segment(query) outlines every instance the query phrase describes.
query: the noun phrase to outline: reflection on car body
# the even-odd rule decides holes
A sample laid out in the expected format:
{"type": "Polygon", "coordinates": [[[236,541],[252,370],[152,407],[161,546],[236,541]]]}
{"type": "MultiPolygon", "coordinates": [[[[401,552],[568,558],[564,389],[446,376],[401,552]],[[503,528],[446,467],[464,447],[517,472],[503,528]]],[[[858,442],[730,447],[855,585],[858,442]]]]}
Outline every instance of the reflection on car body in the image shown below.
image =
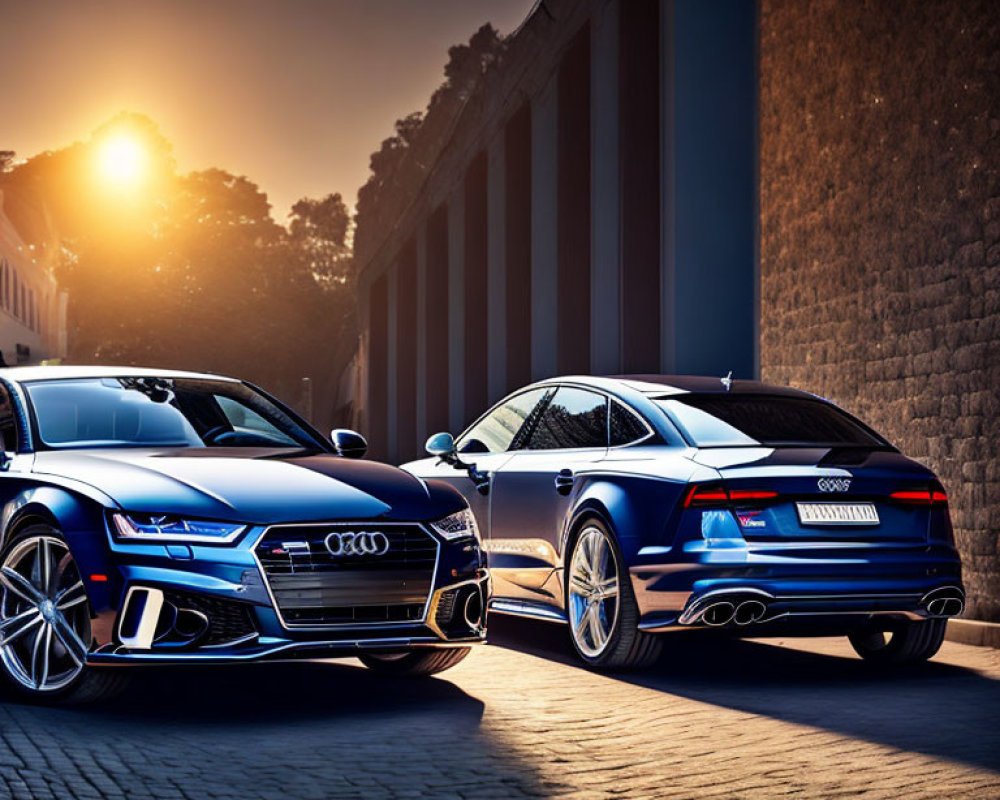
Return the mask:
{"type": "Polygon", "coordinates": [[[435,435],[427,445],[432,457],[403,466],[418,476],[446,480],[466,495],[482,529],[494,580],[493,611],[568,623],[577,653],[586,663],[603,667],[641,666],[654,660],[663,647],[662,631],[709,627],[742,635],[845,634],[862,657],[887,664],[929,659],[941,644],[947,617],[962,612],[964,593],[944,489],[930,470],[902,455],[878,434],[829,402],[801,391],[733,379],[657,376],[602,378],[580,376],[546,380],[516,392],[498,403],[453,442],[447,434],[435,435]]]}

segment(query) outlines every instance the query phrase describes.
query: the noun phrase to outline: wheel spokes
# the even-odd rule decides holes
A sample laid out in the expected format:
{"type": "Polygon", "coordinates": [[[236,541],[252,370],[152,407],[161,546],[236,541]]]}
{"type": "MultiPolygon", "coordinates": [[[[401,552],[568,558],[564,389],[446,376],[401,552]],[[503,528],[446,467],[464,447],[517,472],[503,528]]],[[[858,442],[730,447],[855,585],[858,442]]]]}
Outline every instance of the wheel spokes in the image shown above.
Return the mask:
{"type": "Polygon", "coordinates": [[[44,599],[44,595],[26,578],[10,566],[3,566],[0,570],[0,583],[7,589],[25,601],[36,604],[40,602],[44,599]]]}
{"type": "Polygon", "coordinates": [[[576,572],[571,575],[570,579],[571,589],[576,590],[579,594],[586,595],[591,591],[592,586],[586,577],[582,573],[576,572]]]}
{"type": "Polygon", "coordinates": [[[607,641],[607,633],[601,620],[599,606],[596,602],[590,605],[589,609],[590,631],[593,644],[598,649],[602,649],[607,641]]]}
{"type": "Polygon", "coordinates": [[[42,621],[42,616],[38,609],[33,606],[0,623],[0,647],[8,645],[39,625],[42,621]]]}
{"type": "Polygon", "coordinates": [[[80,666],[84,663],[89,649],[65,619],[61,613],[56,613],[53,626],[56,636],[76,665],[80,666]]]}
{"type": "Polygon", "coordinates": [[[49,673],[52,636],[52,626],[45,623],[36,635],[32,653],[31,670],[31,677],[36,689],[40,689],[44,687],[48,679],[49,673]]]}
{"type": "Polygon", "coordinates": [[[56,596],[55,601],[57,609],[61,611],[83,603],[87,600],[84,584],[82,580],[60,591],[56,596]]]}
{"type": "Polygon", "coordinates": [[[0,661],[7,674],[27,689],[42,693],[59,690],[72,682],[86,665],[90,636],[89,615],[83,607],[87,602],[86,588],[67,545],[54,535],[36,535],[16,543],[5,556],[0,573],[0,661]]]}

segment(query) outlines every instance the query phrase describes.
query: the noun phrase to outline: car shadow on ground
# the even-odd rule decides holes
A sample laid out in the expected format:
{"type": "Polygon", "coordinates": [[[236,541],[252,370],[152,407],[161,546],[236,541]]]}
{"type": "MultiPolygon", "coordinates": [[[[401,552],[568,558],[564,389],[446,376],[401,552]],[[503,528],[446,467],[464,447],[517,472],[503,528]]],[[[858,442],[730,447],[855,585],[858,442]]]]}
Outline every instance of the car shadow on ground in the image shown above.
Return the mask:
{"type": "MultiPolygon", "coordinates": [[[[949,759],[1000,771],[1000,681],[962,667],[933,661],[915,667],[893,671],[881,670],[851,655],[838,656],[770,644],[765,640],[741,640],[694,632],[668,633],[664,655],[652,669],[631,673],[612,673],[618,680],[707,703],[831,731],[896,748],[949,759]]],[[[564,627],[494,615],[490,619],[490,642],[585,669],[576,659],[564,627]]]]}
{"type": "Polygon", "coordinates": [[[412,796],[414,790],[427,796],[460,797],[487,783],[494,796],[538,796],[551,785],[482,722],[485,704],[442,676],[411,679],[380,675],[351,662],[305,662],[136,669],[129,688],[114,700],[78,707],[50,707],[22,702],[6,693],[0,703],[0,764],[19,764],[19,773],[0,774],[0,797],[6,783],[37,780],[36,767],[45,773],[53,797],[77,796],[70,788],[84,779],[142,788],[131,797],[185,796],[295,798],[412,796]],[[38,752],[46,753],[46,765],[37,764],[38,752]]]}
{"type": "Polygon", "coordinates": [[[203,720],[223,724],[259,719],[305,720],[411,710],[417,712],[427,708],[453,713],[469,721],[478,722],[483,712],[483,704],[448,681],[446,676],[423,678],[401,678],[382,675],[349,661],[299,661],[192,667],[158,667],[137,669],[125,693],[101,706],[102,713],[165,719],[203,720]]]}

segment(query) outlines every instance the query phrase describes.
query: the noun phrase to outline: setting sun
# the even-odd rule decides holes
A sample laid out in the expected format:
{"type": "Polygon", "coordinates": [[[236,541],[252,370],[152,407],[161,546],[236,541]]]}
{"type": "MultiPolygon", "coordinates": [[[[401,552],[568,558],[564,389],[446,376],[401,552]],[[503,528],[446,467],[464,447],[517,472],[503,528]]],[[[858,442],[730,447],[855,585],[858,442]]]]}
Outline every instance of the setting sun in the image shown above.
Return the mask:
{"type": "Polygon", "coordinates": [[[126,134],[116,134],[100,144],[98,150],[98,166],[101,176],[108,182],[120,187],[131,186],[138,182],[146,170],[146,152],[142,145],[134,138],[126,134]]]}

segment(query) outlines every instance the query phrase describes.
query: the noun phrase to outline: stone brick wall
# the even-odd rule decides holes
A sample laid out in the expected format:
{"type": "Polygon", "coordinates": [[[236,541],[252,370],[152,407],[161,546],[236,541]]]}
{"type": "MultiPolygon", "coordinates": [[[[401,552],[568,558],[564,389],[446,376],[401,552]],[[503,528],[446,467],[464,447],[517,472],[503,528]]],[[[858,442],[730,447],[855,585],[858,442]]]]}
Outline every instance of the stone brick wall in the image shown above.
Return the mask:
{"type": "Polygon", "coordinates": [[[1000,5],[993,0],[882,0],[761,0],[761,366],[764,380],[812,390],[846,407],[887,435],[899,448],[937,470],[948,492],[970,600],[966,616],[1000,621],[1000,200],[1000,5]]]}

